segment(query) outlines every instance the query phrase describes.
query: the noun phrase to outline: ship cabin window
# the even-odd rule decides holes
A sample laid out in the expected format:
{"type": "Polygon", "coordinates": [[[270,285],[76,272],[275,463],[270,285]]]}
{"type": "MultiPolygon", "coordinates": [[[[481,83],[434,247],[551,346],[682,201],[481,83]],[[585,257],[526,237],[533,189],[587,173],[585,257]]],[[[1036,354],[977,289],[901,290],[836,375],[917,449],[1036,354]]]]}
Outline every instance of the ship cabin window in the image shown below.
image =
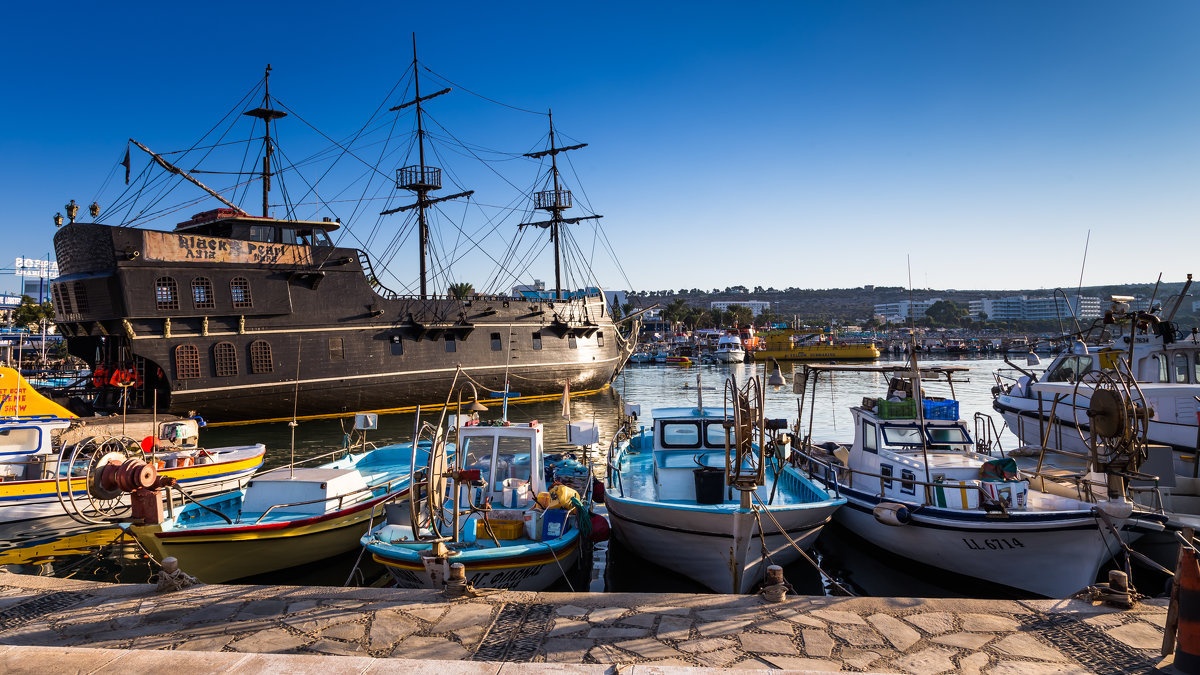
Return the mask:
{"type": "Polygon", "coordinates": [[[280,243],[287,244],[297,244],[297,232],[294,228],[285,228],[280,229],[281,234],[280,243]]]}
{"type": "Polygon", "coordinates": [[[243,277],[236,277],[230,281],[230,290],[234,308],[250,308],[253,306],[250,286],[248,280],[243,277]]]}
{"type": "Polygon", "coordinates": [[[205,277],[197,277],[191,281],[194,309],[210,309],[215,308],[215,300],[211,280],[205,277]]]}
{"type": "Polygon", "coordinates": [[[915,495],[915,474],[913,471],[906,469],[901,469],[901,483],[900,492],[906,494],[915,495]]]}
{"type": "Polygon", "coordinates": [[[495,485],[507,478],[519,479],[529,481],[531,477],[532,441],[529,437],[499,436],[497,442],[495,485]]]}
{"type": "Polygon", "coordinates": [[[893,466],[890,464],[882,464],[880,468],[881,482],[883,489],[891,489],[893,486],[893,482],[891,478],[893,475],[893,466]]]}
{"type": "Polygon", "coordinates": [[[75,281],[72,285],[72,293],[74,297],[74,305],[78,313],[89,313],[89,306],[85,284],[81,281],[75,281]]]}
{"type": "Polygon", "coordinates": [[[1153,361],[1156,366],[1158,382],[1169,382],[1168,364],[1166,356],[1162,354],[1157,354],[1152,356],[1153,361]]]}
{"type": "Polygon", "coordinates": [[[1175,355],[1175,383],[1188,383],[1189,365],[1187,355],[1183,353],[1179,353],[1175,355]]]}
{"type": "Polygon", "coordinates": [[[179,310],[179,302],[177,284],[174,278],[170,277],[161,277],[155,280],[155,286],[156,308],[161,311],[174,310],[179,310]]]}
{"type": "Polygon", "coordinates": [[[955,446],[969,446],[972,442],[964,427],[956,426],[929,426],[926,430],[931,449],[946,450],[953,450],[955,446]]]}
{"type": "Polygon", "coordinates": [[[1046,378],[1045,382],[1064,382],[1073,383],[1079,381],[1081,376],[1092,371],[1094,358],[1090,355],[1073,355],[1064,357],[1046,378]]]}
{"type": "Polygon", "coordinates": [[[275,226],[263,225],[250,225],[249,240],[261,242],[272,243],[276,242],[275,230],[275,226]]]}
{"type": "Polygon", "coordinates": [[[568,344],[569,348],[574,349],[578,349],[578,343],[577,339],[575,335],[569,335],[568,338],[568,344]]]}
{"type": "Polygon", "coordinates": [[[597,346],[604,347],[604,334],[602,331],[597,333],[597,346]]]}
{"type": "Polygon", "coordinates": [[[332,360],[344,360],[344,354],[343,339],[339,337],[335,338],[329,338],[328,342],[329,350],[329,358],[332,360]]]}
{"type": "Polygon", "coordinates": [[[213,362],[215,375],[218,377],[231,377],[238,375],[237,352],[235,346],[229,342],[219,342],[213,346],[213,362]]]}
{"type": "Polygon", "coordinates": [[[491,349],[494,351],[500,351],[502,348],[502,342],[501,338],[500,333],[490,333],[491,343],[491,349]]]}
{"type": "Polygon", "coordinates": [[[688,421],[686,422],[663,422],[660,426],[659,436],[661,448],[700,448],[699,422],[688,421]]]}
{"type": "Polygon", "coordinates": [[[542,350],[542,338],[540,332],[532,332],[532,342],[534,350],[542,350]]]}
{"type": "Polygon", "coordinates": [[[862,446],[864,451],[876,454],[878,453],[878,446],[877,427],[870,421],[862,420],[862,446]]]}
{"type": "Polygon", "coordinates": [[[51,287],[51,294],[57,314],[61,317],[66,315],[68,312],[63,302],[63,298],[65,294],[65,290],[60,285],[56,285],[51,287]]]}
{"type": "Polygon", "coordinates": [[[483,480],[487,482],[489,486],[494,485],[495,481],[491,475],[491,469],[494,444],[494,439],[490,436],[468,436],[462,440],[462,451],[464,455],[464,469],[479,469],[483,480]]]}
{"type": "Polygon", "coordinates": [[[722,448],[725,446],[727,435],[724,424],[720,421],[716,421],[706,423],[706,436],[705,443],[707,447],[714,448],[722,448]]]}
{"type": "Polygon", "coordinates": [[[267,341],[259,339],[251,342],[249,346],[250,360],[250,372],[254,374],[263,374],[273,372],[273,361],[271,345],[267,341]]]}
{"type": "Polygon", "coordinates": [[[175,348],[175,361],[176,375],[177,379],[198,379],[201,375],[199,360],[199,348],[194,345],[180,345],[175,348]]]}
{"type": "Polygon", "coordinates": [[[28,454],[36,452],[40,445],[41,439],[41,430],[36,427],[22,427],[0,430],[0,455],[28,454]]]}
{"type": "Polygon", "coordinates": [[[454,334],[447,334],[445,337],[445,352],[456,352],[456,342],[454,334]]]}

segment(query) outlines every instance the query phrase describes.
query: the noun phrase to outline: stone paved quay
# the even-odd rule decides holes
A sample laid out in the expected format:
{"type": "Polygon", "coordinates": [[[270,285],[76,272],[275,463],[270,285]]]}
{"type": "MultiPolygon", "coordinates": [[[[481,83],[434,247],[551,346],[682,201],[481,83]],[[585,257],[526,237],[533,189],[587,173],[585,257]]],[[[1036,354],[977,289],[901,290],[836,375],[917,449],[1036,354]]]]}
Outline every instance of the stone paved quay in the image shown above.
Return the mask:
{"type": "Polygon", "coordinates": [[[1129,612],[1078,601],[797,597],[772,605],[755,596],[504,592],[471,599],[449,600],[436,592],[365,588],[246,586],[200,586],[174,593],[158,593],[148,585],[120,585],[0,573],[0,672],[117,672],[139,667],[191,672],[417,672],[522,673],[535,666],[539,673],[684,673],[683,668],[859,672],[1020,674],[1146,672],[1156,663],[1166,611],[1163,601],[1150,601],[1129,612]]]}

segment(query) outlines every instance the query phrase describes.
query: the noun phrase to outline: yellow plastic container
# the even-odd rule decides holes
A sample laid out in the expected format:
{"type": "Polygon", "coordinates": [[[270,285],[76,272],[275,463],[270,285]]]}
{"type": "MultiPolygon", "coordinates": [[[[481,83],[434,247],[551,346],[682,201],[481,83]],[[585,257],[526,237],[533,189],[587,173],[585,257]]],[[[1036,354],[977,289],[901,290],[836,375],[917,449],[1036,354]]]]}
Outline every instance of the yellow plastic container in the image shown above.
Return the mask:
{"type": "MultiPolygon", "coordinates": [[[[488,519],[488,523],[496,538],[500,540],[514,540],[520,538],[524,532],[524,521],[488,519]]],[[[491,539],[482,520],[476,520],[476,538],[479,540],[484,540],[491,539]]]]}

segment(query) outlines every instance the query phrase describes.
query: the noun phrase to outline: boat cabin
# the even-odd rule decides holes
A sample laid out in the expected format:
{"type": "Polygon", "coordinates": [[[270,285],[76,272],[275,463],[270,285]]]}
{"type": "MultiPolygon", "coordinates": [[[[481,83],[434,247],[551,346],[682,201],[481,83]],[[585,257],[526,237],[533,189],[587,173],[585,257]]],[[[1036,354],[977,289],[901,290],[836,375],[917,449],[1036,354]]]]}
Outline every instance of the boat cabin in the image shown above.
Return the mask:
{"type": "Polygon", "coordinates": [[[536,421],[526,424],[503,426],[465,426],[459,429],[459,449],[463,457],[463,468],[467,470],[480,469],[484,496],[492,498],[494,504],[505,503],[504,490],[516,490],[515,495],[520,495],[524,487],[524,496],[520,501],[533,497],[546,489],[545,479],[542,471],[544,434],[542,425],[536,421]]]}
{"type": "Polygon", "coordinates": [[[962,421],[927,419],[922,422],[913,418],[887,419],[892,413],[883,410],[884,418],[879,417],[880,410],[863,406],[852,408],[855,425],[855,440],[850,452],[849,463],[855,470],[882,476],[882,496],[900,499],[922,499],[915,481],[926,481],[926,457],[930,466],[929,481],[961,482],[979,479],[979,468],[988,458],[974,452],[974,443],[962,421]]]}
{"type": "Polygon", "coordinates": [[[694,473],[696,469],[704,468],[724,471],[726,459],[726,440],[725,417],[723,412],[693,408],[667,408],[653,410],[654,425],[653,432],[654,480],[656,484],[658,500],[696,502],[697,491],[694,473]]]}
{"type": "Polygon", "coordinates": [[[253,216],[230,209],[217,209],[197,214],[174,228],[176,233],[233,239],[266,243],[308,246],[333,246],[327,233],[339,228],[340,224],[327,218],[322,221],[278,220],[273,218],[253,216]]]}
{"type": "Polygon", "coordinates": [[[49,415],[17,417],[0,418],[0,481],[39,480],[52,476],[57,464],[57,456],[54,451],[53,436],[71,425],[71,420],[49,415]]]}

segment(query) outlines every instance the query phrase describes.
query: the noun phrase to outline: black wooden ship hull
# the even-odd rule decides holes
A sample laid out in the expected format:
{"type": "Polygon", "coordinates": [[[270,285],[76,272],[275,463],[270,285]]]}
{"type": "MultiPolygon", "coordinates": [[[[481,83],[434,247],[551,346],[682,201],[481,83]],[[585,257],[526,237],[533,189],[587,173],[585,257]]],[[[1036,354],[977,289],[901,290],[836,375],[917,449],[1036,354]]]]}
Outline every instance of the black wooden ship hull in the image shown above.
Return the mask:
{"type": "Polygon", "coordinates": [[[94,368],[93,386],[86,396],[97,410],[156,409],[180,415],[196,413],[214,421],[276,420],[345,414],[357,411],[395,411],[444,403],[455,384],[476,383],[482,400],[507,389],[515,399],[558,396],[568,381],[573,394],[601,390],[617,375],[631,349],[620,337],[598,289],[565,298],[476,296],[465,299],[396,296],[375,284],[368,256],[356,249],[333,247],[324,232],[337,224],[249,217],[243,213],[208,212],[170,232],[75,222],[60,228],[53,242],[62,275],[51,284],[56,320],[71,352],[94,368]]]}

